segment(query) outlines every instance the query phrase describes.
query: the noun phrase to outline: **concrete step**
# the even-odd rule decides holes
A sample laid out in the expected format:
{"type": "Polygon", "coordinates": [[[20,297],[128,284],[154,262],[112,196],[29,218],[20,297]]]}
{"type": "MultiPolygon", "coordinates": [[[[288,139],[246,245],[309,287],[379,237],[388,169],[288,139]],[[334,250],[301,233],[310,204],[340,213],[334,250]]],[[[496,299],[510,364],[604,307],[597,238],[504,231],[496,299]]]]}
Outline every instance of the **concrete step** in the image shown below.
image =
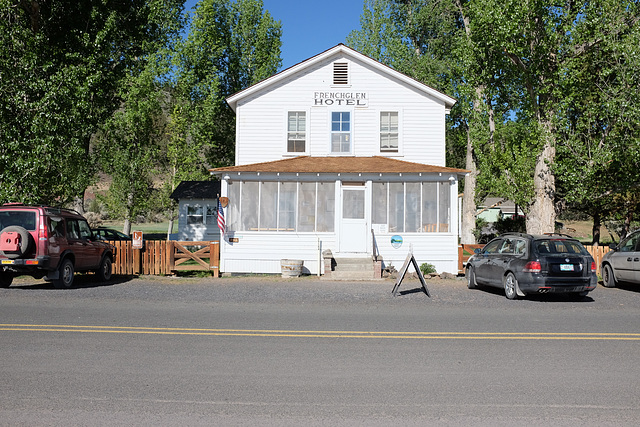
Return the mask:
{"type": "Polygon", "coordinates": [[[367,281],[374,280],[374,274],[373,269],[370,271],[332,271],[330,276],[322,276],[322,280],[343,280],[354,281],[365,280],[367,281]]]}
{"type": "Polygon", "coordinates": [[[366,272],[373,271],[373,260],[369,257],[367,258],[335,258],[335,271],[361,271],[366,272]]]}
{"type": "Polygon", "coordinates": [[[375,280],[381,277],[376,277],[375,264],[370,255],[362,257],[338,257],[334,258],[333,271],[323,276],[323,279],[328,280],[348,280],[352,281],[363,280],[375,280]]]}

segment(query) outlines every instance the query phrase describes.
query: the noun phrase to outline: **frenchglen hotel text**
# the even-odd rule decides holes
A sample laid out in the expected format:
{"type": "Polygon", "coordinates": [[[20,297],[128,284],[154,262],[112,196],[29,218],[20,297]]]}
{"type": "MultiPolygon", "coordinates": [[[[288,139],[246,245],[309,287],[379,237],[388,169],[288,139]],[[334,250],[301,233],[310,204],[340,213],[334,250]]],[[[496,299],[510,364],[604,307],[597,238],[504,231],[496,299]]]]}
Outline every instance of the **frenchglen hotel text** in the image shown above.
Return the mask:
{"type": "Polygon", "coordinates": [[[365,92],[314,92],[314,106],[367,106],[368,102],[368,94],[365,92]]]}

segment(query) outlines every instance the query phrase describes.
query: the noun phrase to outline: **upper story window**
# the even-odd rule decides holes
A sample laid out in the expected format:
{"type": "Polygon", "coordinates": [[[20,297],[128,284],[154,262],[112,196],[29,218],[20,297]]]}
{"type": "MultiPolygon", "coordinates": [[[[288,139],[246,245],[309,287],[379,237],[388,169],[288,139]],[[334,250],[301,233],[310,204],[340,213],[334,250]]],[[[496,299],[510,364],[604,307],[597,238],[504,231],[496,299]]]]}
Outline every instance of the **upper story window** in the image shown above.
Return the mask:
{"type": "Polygon", "coordinates": [[[287,130],[287,152],[293,153],[294,152],[305,152],[306,134],[306,113],[303,111],[288,111],[287,130]]]}
{"type": "Polygon", "coordinates": [[[345,85],[349,84],[348,73],[348,63],[344,62],[335,62],[333,65],[333,85],[345,85]]]}
{"type": "Polygon", "coordinates": [[[350,112],[332,112],[331,121],[331,153],[351,153],[351,137],[350,112]]]}
{"type": "Polygon", "coordinates": [[[380,152],[398,152],[398,112],[380,112],[380,152]]]}

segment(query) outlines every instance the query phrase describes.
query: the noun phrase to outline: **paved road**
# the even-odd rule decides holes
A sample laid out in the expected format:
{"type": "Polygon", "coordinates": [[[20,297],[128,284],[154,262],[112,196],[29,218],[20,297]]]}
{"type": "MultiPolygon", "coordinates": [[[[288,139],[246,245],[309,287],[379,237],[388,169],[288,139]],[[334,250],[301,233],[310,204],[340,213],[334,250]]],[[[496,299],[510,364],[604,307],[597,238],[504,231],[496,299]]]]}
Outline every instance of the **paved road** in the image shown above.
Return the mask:
{"type": "Polygon", "coordinates": [[[309,278],[283,280],[269,277],[217,279],[138,278],[97,286],[88,280],[80,280],[78,289],[58,290],[30,279],[20,279],[10,289],[0,289],[0,425],[441,425],[638,425],[640,418],[640,288],[608,289],[600,287],[585,299],[550,295],[509,302],[498,290],[468,290],[462,280],[428,281],[431,298],[420,292],[417,279],[403,282],[400,296],[391,297],[392,281],[364,283],[327,282],[309,278]]]}

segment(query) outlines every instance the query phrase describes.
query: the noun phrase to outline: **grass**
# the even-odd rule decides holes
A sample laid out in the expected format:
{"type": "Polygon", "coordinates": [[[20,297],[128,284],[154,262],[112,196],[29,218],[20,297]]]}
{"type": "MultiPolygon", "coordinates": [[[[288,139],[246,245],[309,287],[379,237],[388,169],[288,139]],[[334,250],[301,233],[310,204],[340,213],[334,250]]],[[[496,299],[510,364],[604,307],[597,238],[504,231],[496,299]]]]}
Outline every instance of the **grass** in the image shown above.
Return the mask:
{"type": "MultiPolygon", "coordinates": [[[[166,222],[152,223],[140,223],[138,224],[132,223],[131,228],[132,231],[141,231],[145,234],[162,234],[166,235],[169,224],[167,220],[166,222]]],[[[106,220],[108,221],[103,221],[102,226],[120,231],[122,231],[124,223],[123,221],[118,221],[106,220]]],[[[172,233],[177,233],[178,229],[178,225],[177,221],[175,221],[172,229],[172,233]]]]}

